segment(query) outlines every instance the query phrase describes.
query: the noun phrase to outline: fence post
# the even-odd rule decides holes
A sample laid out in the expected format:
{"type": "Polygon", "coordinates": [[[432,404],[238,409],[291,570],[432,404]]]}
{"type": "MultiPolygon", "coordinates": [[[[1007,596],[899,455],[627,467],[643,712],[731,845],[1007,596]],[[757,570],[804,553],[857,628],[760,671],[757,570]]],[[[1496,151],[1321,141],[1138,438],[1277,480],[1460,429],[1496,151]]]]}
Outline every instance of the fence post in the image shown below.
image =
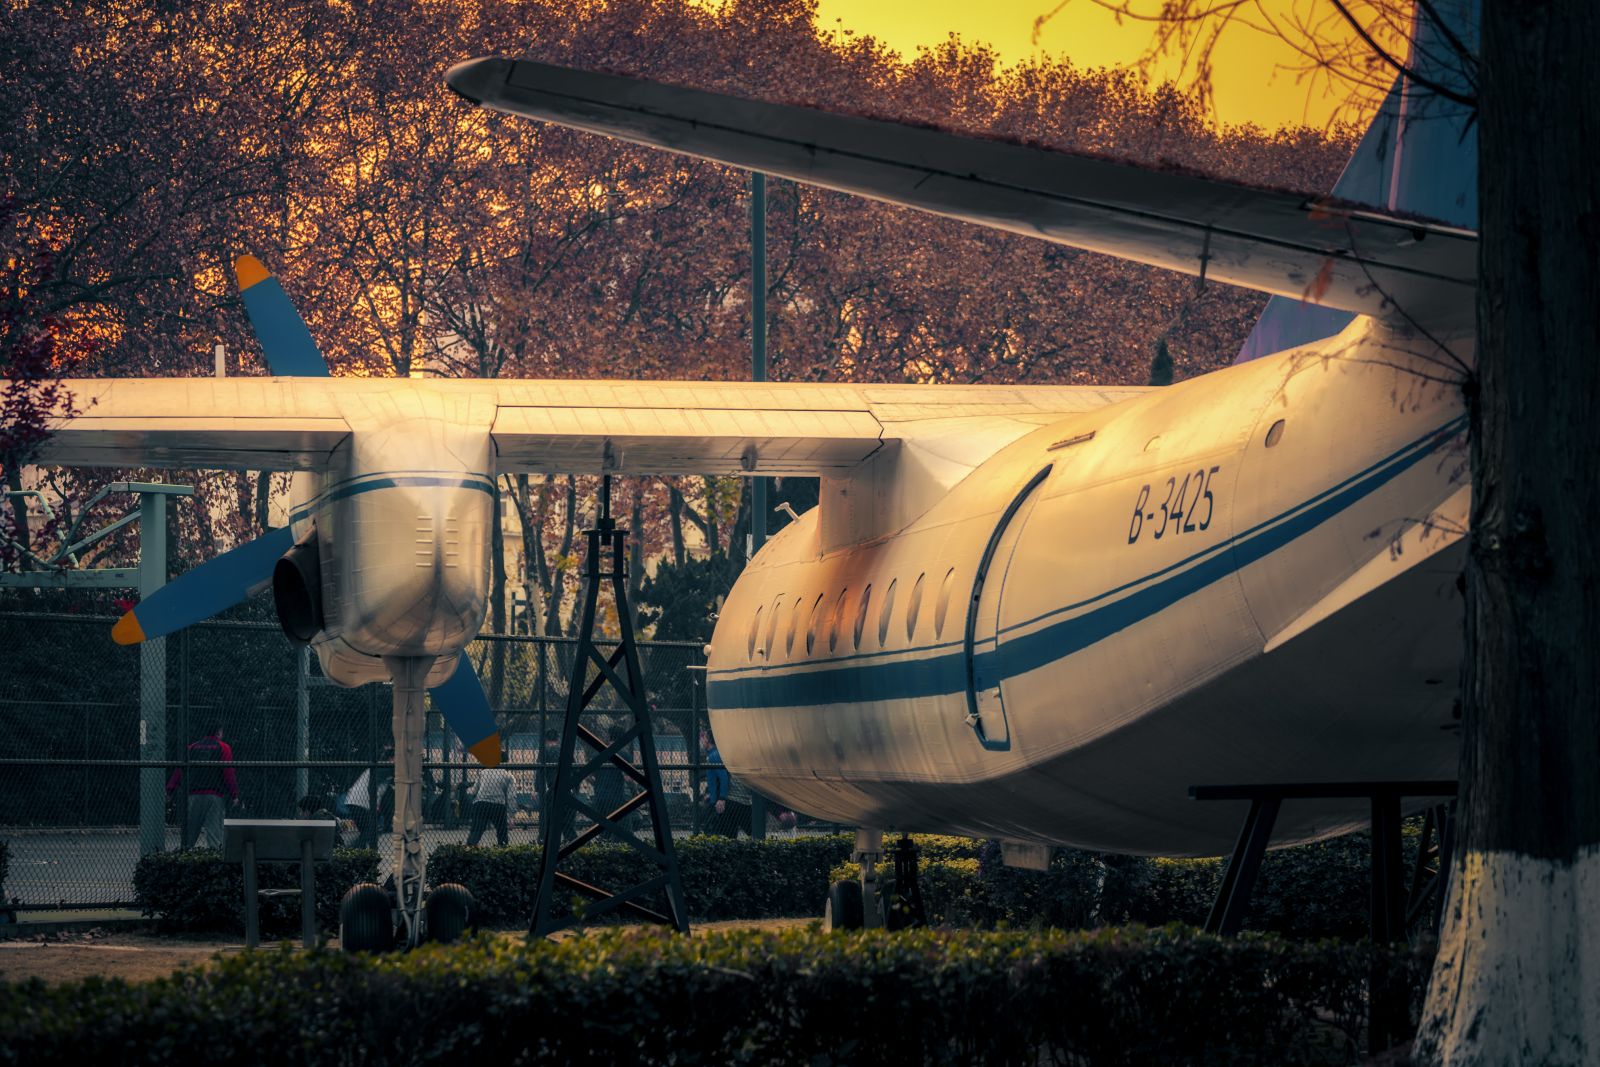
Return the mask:
{"type": "MultiPolygon", "coordinates": [[[[140,644],[140,759],[149,762],[166,761],[166,653],[165,638],[157,637],[140,644]]],[[[157,492],[141,492],[139,510],[140,544],[139,589],[141,601],[148,599],[165,584],[167,575],[167,500],[164,494],[157,492]]],[[[145,767],[140,769],[140,855],[161,851],[165,844],[165,801],[163,767],[145,767]]]]}
{"type": "MultiPolygon", "coordinates": [[[[299,647],[297,661],[298,665],[296,695],[296,733],[295,749],[298,759],[303,762],[309,760],[309,645],[299,647]]],[[[295,802],[309,794],[309,769],[303,765],[296,770],[295,802]]]]}

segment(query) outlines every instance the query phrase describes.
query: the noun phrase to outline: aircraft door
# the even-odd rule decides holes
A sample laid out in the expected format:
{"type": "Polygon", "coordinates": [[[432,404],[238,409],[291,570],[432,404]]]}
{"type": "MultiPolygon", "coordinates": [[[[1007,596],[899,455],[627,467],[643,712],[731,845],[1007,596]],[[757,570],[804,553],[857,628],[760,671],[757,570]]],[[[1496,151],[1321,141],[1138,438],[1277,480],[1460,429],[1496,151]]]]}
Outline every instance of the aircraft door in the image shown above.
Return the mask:
{"type": "Polygon", "coordinates": [[[1019,538],[1037,499],[1036,491],[1051,471],[1049,465],[1035,474],[1010,502],[991,535],[975,575],[967,619],[965,646],[968,686],[968,722],[985,748],[996,750],[1009,750],[1011,739],[1001,686],[1004,675],[1001,636],[998,632],[1001,599],[1008,570],[1019,538]]]}

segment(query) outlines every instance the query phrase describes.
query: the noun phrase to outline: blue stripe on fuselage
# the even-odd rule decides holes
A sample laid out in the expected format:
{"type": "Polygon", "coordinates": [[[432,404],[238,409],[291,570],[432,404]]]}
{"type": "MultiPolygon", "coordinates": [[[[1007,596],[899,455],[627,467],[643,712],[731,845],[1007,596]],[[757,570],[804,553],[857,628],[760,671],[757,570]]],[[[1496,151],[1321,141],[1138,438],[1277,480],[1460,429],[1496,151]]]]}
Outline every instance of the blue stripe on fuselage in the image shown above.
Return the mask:
{"type": "Polygon", "coordinates": [[[401,487],[435,487],[476,489],[492,496],[495,491],[494,482],[485,475],[404,475],[394,472],[375,472],[354,477],[326,488],[311,499],[291,511],[290,522],[300,521],[321,506],[371,491],[401,487]]]}
{"type": "MultiPolygon", "coordinates": [[[[998,648],[974,655],[974,679],[979,688],[989,688],[1082,650],[1149,617],[1292,542],[1399,476],[1459,433],[1466,425],[1462,415],[1311,499],[1236,536],[1135,581],[1007,628],[1008,635],[1067,612],[1095,604],[1131,589],[1136,591],[1083,613],[1006,639],[998,648]]],[[[963,692],[966,688],[965,651],[956,647],[939,655],[808,669],[758,667],[719,671],[708,680],[708,706],[721,708],[798,707],[850,702],[922,698],[963,692]]],[[[914,657],[920,652],[951,648],[949,644],[896,651],[887,655],[914,657]]]]}

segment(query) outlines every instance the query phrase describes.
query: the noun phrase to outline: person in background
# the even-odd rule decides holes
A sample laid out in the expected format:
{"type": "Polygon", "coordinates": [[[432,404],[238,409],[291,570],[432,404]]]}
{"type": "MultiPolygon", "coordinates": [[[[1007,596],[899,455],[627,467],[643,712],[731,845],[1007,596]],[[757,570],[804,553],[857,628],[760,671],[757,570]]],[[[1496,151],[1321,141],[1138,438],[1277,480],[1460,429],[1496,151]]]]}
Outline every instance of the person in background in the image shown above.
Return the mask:
{"type": "Polygon", "coordinates": [[[354,848],[377,848],[379,815],[390,790],[389,779],[392,775],[393,745],[386,745],[382,757],[387,767],[380,766],[376,794],[372,786],[372,768],[364,769],[340,800],[356,825],[357,835],[354,848]]]}
{"type": "Polygon", "coordinates": [[[736,838],[741,829],[748,831],[751,824],[751,795],[747,786],[731,776],[724,766],[719,752],[707,733],[702,732],[702,746],[709,746],[706,758],[706,803],[709,809],[705,827],[709,834],[736,838]]]}
{"type": "Polygon", "coordinates": [[[510,772],[500,767],[482,769],[478,771],[470,809],[471,823],[467,846],[476,846],[484,832],[490,825],[494,827],[498,844],[503,848],[508,842],[508,815],[515,803],[515,781],[510,772]]]}
{"type": "MultiPolygon", "coordinates": [[[[203,836],[205,847],[221,847],[223,841],[224,795],[237,807],[240,801],[235,771],[230,765],[233,761],[233,750],[223,739],[221,725],[214,724],[207,727],[203,737],[187,746],[189,777],[186,815],[181,847],[186,850],[194,847],[196,839],[203,836]]],[[[165,785],[169,799],[183,782],[184,768],[178,767],[165,785]]]]}
{"type": "Polygon", "coordinates": [[[339,848],[343,846],[342,822],[335,813],[322,806],[321,799],[311,794],[298,799],[296,817],[303,820],[330,821],[335,824],[334,835],[334,847],[339,848]]]}
{"type": "MultiPolygon", "coordinates": [[[[535,789],[540,814],[541,836],[548,815],[553,811],[555,779],[560,755],[560,734],[554,729],[547,729],[544,734],[540,765],[535,774],[535,789]]],[[[573,808],[567,807],[563,824],[556,833],[556,840],[559,844],[573,836],[575,818],[573,808]]]]}

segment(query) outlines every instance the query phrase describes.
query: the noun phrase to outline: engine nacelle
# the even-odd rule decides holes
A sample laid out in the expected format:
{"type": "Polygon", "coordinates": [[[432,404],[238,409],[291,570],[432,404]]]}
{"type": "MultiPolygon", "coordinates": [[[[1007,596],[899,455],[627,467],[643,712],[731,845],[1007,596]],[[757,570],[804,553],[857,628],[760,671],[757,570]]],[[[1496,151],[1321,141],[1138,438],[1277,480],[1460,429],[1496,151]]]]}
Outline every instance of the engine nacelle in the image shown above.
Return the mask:
{"type": "Polygon", "coordinates": [[[272,579],[273,596],[280,625],[286,637],[298,644],[308,644],[324,627],[319,543],[314,529],[281,557],[274,568],[272,579]]]}

